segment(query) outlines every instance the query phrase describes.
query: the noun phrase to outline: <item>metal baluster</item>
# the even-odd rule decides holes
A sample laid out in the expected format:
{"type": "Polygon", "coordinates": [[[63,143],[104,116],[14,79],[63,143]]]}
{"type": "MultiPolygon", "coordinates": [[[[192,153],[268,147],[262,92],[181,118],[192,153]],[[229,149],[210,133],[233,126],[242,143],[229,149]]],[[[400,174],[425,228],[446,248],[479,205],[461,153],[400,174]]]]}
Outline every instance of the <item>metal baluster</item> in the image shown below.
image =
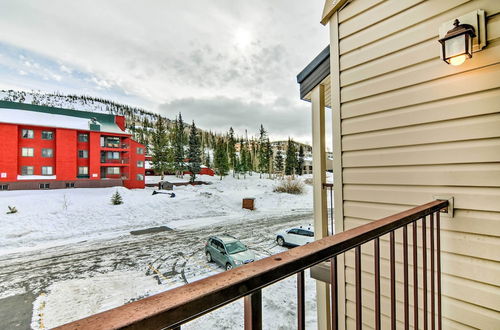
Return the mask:
{"type": "Polygon", "coordinates": [[[361,275],[361,246],[357,246],[355,249],[355,271],[356,293],[356,330],[362,330],[362,298],[361,275]]]}
{"type": "Polygon", "coordinates": [[[438,313],[437,311],[438,317],[438,330],[442,330],[442,313],[441,306],[442,308],[441,301],[441,259],[440,236],[440,213],[436,211],[436,235],[437,269],[437,298],[438,302],[437,307],[438,313]]]}
{"type": "Polygon", "coordinates": [[[396,287],[395,282],[396,284],[395,261],[395,232],[391,230],[390,235],[390,277],[391,299],[391,329],[394,330],[396,329],[396,287]]]}
{"type": "Polygon", "coordinates": [[[262,293],[260,289],[251,294],[244,297],[244,330],[262,330],[262,293]]]}
{"type": "Polygon", "coordinates": [[[435,267],[434,260],[435,262],[434,253],[434,214],[430,214],[430,246],[431,268],[431,330],[435,330],[435,267]]]}
{"type": "Polygon", "coordinates": [[[338,330],[338,300],[337,265],[337,256],[331,257],[330,277],[331,299],[331,304],[332,312],[331,310],[332,324],[332,330],[338,330]]]}
{"type": "Polygon", "coordinates": [[[426,216],[422,220],[422,251],[423,257],[422,261],[423,269],[423,300],[424,326],[424,330],[428,330],[428,319],[427,296],[427,243],[426,220],[426,216]]]}
{"type": "Polygon", "coordinates": [[[305,328],[305,294],[304,275],[304,271],[301,271],[297,273],[297,295],[298,303],[297,301],[298,315],[298,329],[300,330],[304,330],[305,328]]]}
{"type": "Polygon", "coordinates": [[[417,223],[415,220],[413,223],[413,233],[412,231],[413,237],[413,287],[414,309],[414,329],[418,329],[419,320],[418,319],[418,310],[419,312],[418,305],[418,255],[417,251],[418,247],[417,236],[417,223]]]}
{"type": "Polygon", "coordinates": [[[380,297],[380,239],[377,237],[374,241],[374,260],[375,268],[374,272],[375,278],[375,330],[381,330],[381,320],[380,297]]]}
{"type": "Polygon", "coordinates": [[[403,283],[404,289],[404,326],[406,330],[409,329],[409,293],[408,286],[409,288],[408,277],[408,237],[407,228],[406,224],[403,228],[403,252],[404,274],[404,285],[403,283]]]}

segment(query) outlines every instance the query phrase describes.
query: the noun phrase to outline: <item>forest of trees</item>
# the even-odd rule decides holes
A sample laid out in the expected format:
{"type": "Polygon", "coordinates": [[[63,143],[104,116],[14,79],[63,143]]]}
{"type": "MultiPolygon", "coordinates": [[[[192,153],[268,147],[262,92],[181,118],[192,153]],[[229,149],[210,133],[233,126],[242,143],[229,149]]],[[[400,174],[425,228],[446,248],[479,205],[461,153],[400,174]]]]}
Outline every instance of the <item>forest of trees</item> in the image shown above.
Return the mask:
{"type": "Polygon", "coordinates": [[[236,136],[232,127],[224,134],[197,129],[194,120],[191,125],[186,125],[180,112],[173,121],[158,114],[139,108],[121,104],[104,99],[87,96],[52,94],[8,90],[0,91],[1,99],[8,101],[99,112],[125,116],[127,129],[134,137],[136,141],[147,146],[148,153],[152,158],[152,164],[155,172],[162,176],[167,173],[174,173],[180,176],[187,170],[191,173],[190,180],[194,182],[203,165],[212,168],[221,179],[229,174],[237,178],[244,178],[258,172],[260,177],[279,177],[301,175],[304,162],[304,145],[295,142],[290,138],[284,143],[273,146],[263,125],[259,127],[258,137],[236,136]]]}

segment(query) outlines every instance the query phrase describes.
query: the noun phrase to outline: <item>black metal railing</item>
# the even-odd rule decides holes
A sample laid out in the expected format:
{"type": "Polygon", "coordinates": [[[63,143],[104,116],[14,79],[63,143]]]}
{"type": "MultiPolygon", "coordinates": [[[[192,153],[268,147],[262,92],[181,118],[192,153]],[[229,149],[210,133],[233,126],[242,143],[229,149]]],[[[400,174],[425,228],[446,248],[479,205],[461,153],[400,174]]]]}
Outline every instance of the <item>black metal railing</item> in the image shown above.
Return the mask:
{"type": "Polygon", "coordinates": [[[419,309],[418,262],[419,253],[417,231],[422,230],[422,246],[423,298],[424,330],[431,322],[431,327],[441,329],[441,288],[440,221],[439,212],[448,206],[448,201],[434,201],[411,209],[278,254],[144,299],[61,326],[60,329],[179,329],[182,324],[244,297],[244,311],[245,329],[262,329],[262,296],[261,289],[292,275],[297,274],[297,319],[298,329],[305,329],[305,297],[304,270],[329,260],[331,289],[331,323],[333,329],[337,329],[339,324],[339,311],[338,286],[337,256],[353,249],[355,253],[355,280],[356,328],[361,329],[363,324],[362,313],[362,275],[361,246],[374,243],[374,269],[375,329],[381,329],[380,237],[389,234],[390,264],[390,328],[396,329],[397,319],[395,231],[403,230],[403,282],[404,328],[409,329],[410,321],[408,225],[413,227],[413,282],[414,328],[418,328],[419,309]],[[431,302],[430,323],[428,314],[427,279],[429,275],[431,279],[431,302]],[[430,217],[430,252],[427,248],[427,217],[430,217]],[[431,268],[429,273],[427,266],[427,256],[429,252],[431,260],[431,268]],[[421,229],[417,225],[418,221],[422,222],[421,229]]]}

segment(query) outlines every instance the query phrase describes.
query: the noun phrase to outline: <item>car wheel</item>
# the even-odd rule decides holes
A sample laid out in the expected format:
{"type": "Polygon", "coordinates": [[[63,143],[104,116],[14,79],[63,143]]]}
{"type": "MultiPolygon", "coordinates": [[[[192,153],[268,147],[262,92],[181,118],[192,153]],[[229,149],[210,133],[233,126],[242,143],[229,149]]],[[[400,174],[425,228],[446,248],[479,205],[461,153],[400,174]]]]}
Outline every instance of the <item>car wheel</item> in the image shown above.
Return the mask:
{"type": "Polygon", "coordinates": [[[227,269],[225,270],[230,270],[234,267],[229,263],[227,263],[225,268],[227,269]]]}
{"type": "Polygon", "coordinates": [[[210,252],[206,252],[206,259],[208,262],[212,262],[213,260],[211,255],[210,252]]]}
{"type": "Polygon", "coordinates": [[[280,246],[284,246],[285,244],[285,242],[283,238],[284,237],[278,236],[276,242],[277,240],[277,244],[280,246]]]}

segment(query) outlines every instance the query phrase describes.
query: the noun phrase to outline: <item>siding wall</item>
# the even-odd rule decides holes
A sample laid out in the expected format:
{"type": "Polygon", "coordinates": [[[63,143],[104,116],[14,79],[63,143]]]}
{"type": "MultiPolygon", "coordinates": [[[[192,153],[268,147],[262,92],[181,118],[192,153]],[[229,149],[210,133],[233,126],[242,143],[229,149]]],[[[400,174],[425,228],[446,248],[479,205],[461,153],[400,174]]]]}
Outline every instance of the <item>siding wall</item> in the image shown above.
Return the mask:
{"type": "MultiPolygon", "coordinates": [[[[332,94],[334,118],[334,127],[340,129],[341,142],[334,157],[341,164],[342,175],[335,188],[342,201],[336,204],[336,217],[344,221],[336,227],[346,230],[432,200],[434,195],[450,195],[455,197],[455,218],[442,217],[443,326],[448,329],[478,328],[483,329],[500,329],[500,0],[386,0],[354,0],[330,20],[332,35],[332,56],[337,56],[339,76],[332,65],[332,94]],[[439,57],[438,31],[440,24],[477,9],[484,9],[487,15],[487,47],[459,67],[447,66],[439,57]]],[[[373,327],[373,266],[371,244],[363,249],[363,320],[367,329],[373,327]]],[[[347,328],[354,328],[355,309],[354,300],[354,255],[349,253],[345,255],[345,307],[347,328]]],[[[385,295],[382,301],[383,328],[388,328],[389,304],[388,238],[382,243],[382,289],[385,295]]],[[[402,302],[402,266],[398,264],[398,299],[402,302]]],[[[398,244],[396,253],[402,260],[402,247],[398,244]]],[[[401,304],[397,312],[400,320],[403,313],[401,304]]],[[[398,243],[403,240],[398,232],[398,243]]]]}

